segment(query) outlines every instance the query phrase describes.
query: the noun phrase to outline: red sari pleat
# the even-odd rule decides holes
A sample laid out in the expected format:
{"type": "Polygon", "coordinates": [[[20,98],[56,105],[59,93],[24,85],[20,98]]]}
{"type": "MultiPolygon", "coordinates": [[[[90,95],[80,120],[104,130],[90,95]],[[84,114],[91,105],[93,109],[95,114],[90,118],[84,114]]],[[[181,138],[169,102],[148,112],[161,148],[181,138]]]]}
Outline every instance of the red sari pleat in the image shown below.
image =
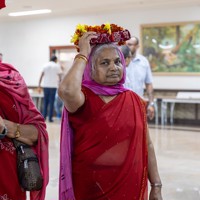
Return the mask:
{"type": "Polygon", "coordinates": [[[130,91],[127,91],[120,94],[108,103],[104,103],[100,98],[87,88],[83,88],[86,97],[86,101],[83,107],[79,109],[76,113],[69,115],[69,120],[74,132],[74,150],[72,162],[73,180],[73,184],[76,200],[144,200],[147,187],[147,154],[146,131],[146,127],[145,104],[136,94],[130,91]]]}

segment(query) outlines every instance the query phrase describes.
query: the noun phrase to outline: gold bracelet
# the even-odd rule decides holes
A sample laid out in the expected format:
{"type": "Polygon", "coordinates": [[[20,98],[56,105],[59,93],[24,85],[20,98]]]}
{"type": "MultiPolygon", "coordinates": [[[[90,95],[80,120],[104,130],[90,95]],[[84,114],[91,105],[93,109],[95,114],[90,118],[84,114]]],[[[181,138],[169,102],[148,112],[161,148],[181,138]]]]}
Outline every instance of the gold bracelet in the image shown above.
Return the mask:
{"type": "Polygon", "coordinates": [[[150,183],[151,187],[157,187],[162,188],[162,183],[151,183],[151,185],[150,183]]]}
{"type": "Polygon", "coordinates": [[[20,128],[20,124],[17,124],[17,129],[15,133],[15,138],[19,138],[21,135],[20,128]]]}
{"type": "Polygon", "coordinates": [[[88,60],[87,57],[85,55],[81,54],[77,54],[74,59],[74,60],[78,58],[79,59],[83,59],[87,64],[88,60]]]}

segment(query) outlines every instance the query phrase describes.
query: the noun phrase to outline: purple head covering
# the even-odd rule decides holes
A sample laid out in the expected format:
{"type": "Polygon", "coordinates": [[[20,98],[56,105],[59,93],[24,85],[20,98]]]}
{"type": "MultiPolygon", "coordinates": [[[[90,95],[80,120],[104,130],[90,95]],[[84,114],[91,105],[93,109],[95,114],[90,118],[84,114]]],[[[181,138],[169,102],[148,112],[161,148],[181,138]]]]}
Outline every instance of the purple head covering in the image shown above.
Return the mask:
{"type": "Polygon", "coordinates": [[[93,81],[91,76],[92,66],[92,59],[96,52],[102,44],[98,45],[94,46],[90,54],[88,62],[85,68],[82,84],[83,85],[86,87],[87,87],[92,90],[95,94],[100,95],[115,95],[119,93],[123,92],[127,90],[123,85],[125,81],[126,75],[126,67],[125,60],[123,54],[120,50],[116,44],[112,43],[107,43],[109,44],[103,44],[103,46],[108,47],[112,47],[116,49],[117,50],[121,60],[123,68],[123,75],[121,80],[115,85],[102,85],[98,83],[97,84],[94,80],[93,81]]]}

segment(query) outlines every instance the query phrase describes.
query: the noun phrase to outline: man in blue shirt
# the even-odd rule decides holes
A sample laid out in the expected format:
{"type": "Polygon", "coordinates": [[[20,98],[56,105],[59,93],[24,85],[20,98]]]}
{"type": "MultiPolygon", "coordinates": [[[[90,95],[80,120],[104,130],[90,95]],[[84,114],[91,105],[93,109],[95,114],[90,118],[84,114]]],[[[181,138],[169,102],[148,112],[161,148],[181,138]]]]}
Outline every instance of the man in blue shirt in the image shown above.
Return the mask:
{"type": "Polygon", "coordinates": [[[137,53],[137,49],[139,48],[139,40],[137,37],[133,37],[129,40],[125,42],[130,49],[132,54],[132,59],[130,63],[126,69],[127,75],[129,82],[127,85],[125,83],[125,86],[129,86],[127,87],[132,90],[140,96],[143,97],[144,93],[144,84],[145,86],[149,104],[147,110],[149,118],[152,119],[154,118],[154,102],[152,78],[151,68],[149,63],[147,59],[143,56],[137,53]]]}

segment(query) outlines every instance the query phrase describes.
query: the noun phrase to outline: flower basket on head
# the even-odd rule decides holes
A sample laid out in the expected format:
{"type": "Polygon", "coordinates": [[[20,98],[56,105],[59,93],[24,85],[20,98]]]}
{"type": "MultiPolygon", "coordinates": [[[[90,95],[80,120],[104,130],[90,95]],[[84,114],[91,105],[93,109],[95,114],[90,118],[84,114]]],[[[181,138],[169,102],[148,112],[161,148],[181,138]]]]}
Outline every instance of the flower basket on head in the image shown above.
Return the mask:
{"type": "Polygon", "coordinates": [[[71,42],[75,44],[76,45],[78,45],[79,39],[82,35],[86,32],[92,31],[97,33],[98,37],[96,38],[92,38],[90,42],[92,45],[106,43],[115,42],[119,44],[117,45],[121,45],[125,44],[125,41],[129,39],[130,39],[131,36],[129,31],[121,27],[114,24],[105,23],[100,26],[96,26],[80,25],[82,24],[77,25],[76,31],[72,37],[71,42]]]}

